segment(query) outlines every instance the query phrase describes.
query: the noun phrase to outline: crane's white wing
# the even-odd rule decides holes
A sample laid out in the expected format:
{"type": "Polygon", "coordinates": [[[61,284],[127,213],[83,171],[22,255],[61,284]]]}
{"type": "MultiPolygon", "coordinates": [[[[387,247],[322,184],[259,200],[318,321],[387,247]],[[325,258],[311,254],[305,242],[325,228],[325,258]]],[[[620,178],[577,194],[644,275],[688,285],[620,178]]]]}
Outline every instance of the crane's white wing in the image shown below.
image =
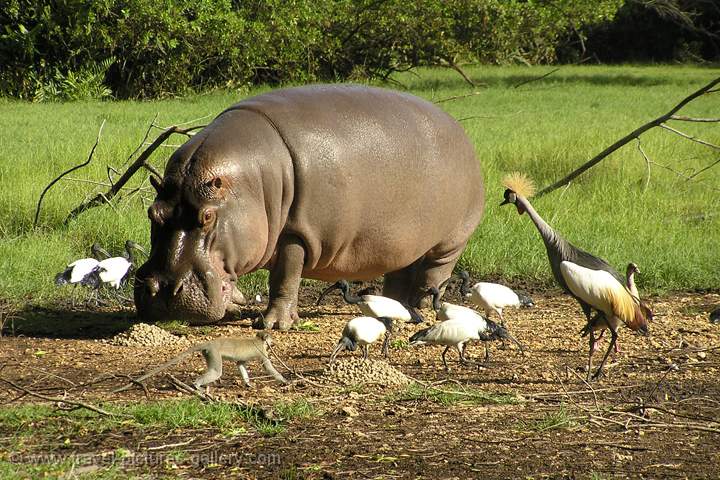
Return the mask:
{"type": "Polygon", "coordinates": [[[633,322],[636,311],[636,303],[626,288],[612,275],[607,271],[590,269],[568,261],[562,261],[560,267],[561,273],[571,292],[577,297],[589,304],[595,309],[603,312],[608,316],[616,316],[626,323],[633,322]]]}

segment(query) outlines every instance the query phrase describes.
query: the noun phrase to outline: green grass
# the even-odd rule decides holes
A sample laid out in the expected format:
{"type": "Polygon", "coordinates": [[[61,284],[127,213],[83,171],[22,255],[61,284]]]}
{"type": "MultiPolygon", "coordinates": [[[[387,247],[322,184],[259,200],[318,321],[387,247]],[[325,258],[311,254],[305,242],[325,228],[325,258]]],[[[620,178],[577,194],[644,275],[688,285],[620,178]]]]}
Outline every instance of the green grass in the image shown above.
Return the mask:
{"type": "Polygon", "coordinates": [[[306,320],[292,327],[294,330],[306,332],[310,332],[312,333],[320,331],[320,327],[313,321],[306,320]]]}
{"type": "Polygon", "coordinates": [[[403,390],[393,395],[392,400],[397,401],[430,401],[444,406],[455,405],[476,405],[497,404],[501,405],[521,403],[521,398],[512,394],[505,394],[485,392],[481,390],[473,388],[467,388],[460,390],[454,390],[450,388],[441,388],[425,387],[416,383],[412,383],[403,390]]]}
{"type": "MultiPolygon", "coordinates": [[[[486,185],[486,214],[459,263],[479,278],[504,277],[509,283],[520,279],[550,283],[550,274],[542,242],[527,216],[519,217],[512,207],[499,207],[502,196],[501,176],[516,169],[529,174],[540,187],[550,184],[634,129],[665,112],[717,75],[717,71],[701,67],[567,66],[543,80],[512,88],[516,83],[548,72],[548,67],[481,67],[467,67],[467,74],[484,85],[478,95],[439,104],[464,125],[482,163],[486,185]]],[[[109,207],[91,209],[65,227],[62,223],[69,211],[99,187],[80,181],[107,182],[107,166],[122,168],[129,154],[137,147],[154,115],[158,114],[157,125],[170,125],[208,116],[205,122],[242,96],[231,91],[152,102],[84,102],[39,105],[0,99],[0,143],[3,147],[0,176],[0,299],[41,304],[67,296],[70,289],[54,287],[52,277],[73,259],[87,255],[89,246],[96,240],[117,254],[128,237],[149,247],[149,225],[145,211],[153,196],[146,181],[135,194],[128,190],[109,207]],[[38,229],[32,229],[36,203],[43,188],[60,172],[86,159],[102,121],[107,121],[91,165],[69,176],[76,180],[59,182],[46,196],[38,229]]],[[[717,288],[720,283],[718,248],[720,244],[720,197],[715,190],[720,182],[720,167],[707,170],[690,183],[662,167],[653,166],[649,188],[642,192],[646,165],[634,142],[622,148],[569,186],[534,202],[538,212],[571,242],[609,261],[621,271],[629,260],[638,264],[643,272],[638,279],[641,289],[657,291],[717,288]]],[[[658,128],[642,136],[643,147],[652,160],[688,174],[717,160],[717,152],[658,128]]],[[[452,71],[422,68],[415,73],[399,75],[394,78],[415,94],[433,101],[473,91],[452,71]]],[[[674,127],[718,145],[717,124],[674,122],[674,127]]],[[[699,117],[718,117],[717,100],[713,95],[695,101],[679,113],[699,117]]],[[[247,292],[266,293],[267,272],[259,272],[241,278],[240,287],[247,292]]],[[[151,162],[161,170],[174,147],[157,150],[151,162]]],[[[138,187],[148,174],[143,171],[130,187],[138,187]]],[[[176,146],[184,141],[179,136],[168,142],[176,146]]]]}
{"type": "Polygon", "coordinates": [[[561,406],[558,410],[546,413],[542,418],[532,422],[521,422],[520,427],[522,430],[529,431],[541,432],[549,430],[556,430],[569,429],[577,426],[578,424],[577,419],[571,415],[565,407],[561,406]]]}
{"type": "Polygon", "coordinates": [[[36,404],[0,409],[0,430],[12,433],[22,443],[23,438],[35,435],[58,435],[68,438],[80,435],[97,434],[117,428],[153,429],[165,431],[187,429],[215,429],[226,435],[245,433],[245,425],[264,435],[272,435],[282,432],[290,421],[307,419],[322,413],[304,399],[287,402],[279,402],[267,408],[256,405],[249,405],[226,402],[204,403],[195,398],[156,402],[144,402],[105,406],[106,410],[113,413],[114,417],[102,416],[88,410],[58,411],[50,406],[36,404]]]}

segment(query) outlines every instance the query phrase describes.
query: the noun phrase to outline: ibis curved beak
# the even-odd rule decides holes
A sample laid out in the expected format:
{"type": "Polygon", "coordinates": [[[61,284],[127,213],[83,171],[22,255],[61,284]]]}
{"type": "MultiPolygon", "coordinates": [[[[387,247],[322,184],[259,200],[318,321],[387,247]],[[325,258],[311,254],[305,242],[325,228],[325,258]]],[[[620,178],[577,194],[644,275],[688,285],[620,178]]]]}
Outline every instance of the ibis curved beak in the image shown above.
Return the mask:
{"type": "Polygon", "coordinates": [[[324,298],[327,294],[335,289],[339,288],[339,287],[338,283],[334,283],[321,292],[321,293],[316,302],[315,306],[319,306],[324,298]]]}

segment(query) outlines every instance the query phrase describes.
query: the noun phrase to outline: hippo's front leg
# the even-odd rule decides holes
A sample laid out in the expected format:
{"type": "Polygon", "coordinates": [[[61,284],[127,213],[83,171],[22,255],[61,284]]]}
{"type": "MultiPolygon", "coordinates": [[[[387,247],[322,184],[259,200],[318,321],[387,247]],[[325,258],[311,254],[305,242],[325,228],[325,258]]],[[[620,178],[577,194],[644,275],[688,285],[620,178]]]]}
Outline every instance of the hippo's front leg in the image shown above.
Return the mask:
{"type": "Polygon", "coordinates": [[[276,260],[270,272],[269,285],[269,304],[264,316],[257,319],[253,326],[255,328],[277,328],[281,330],[289,330],[293,323],[299,320],[297,309],[298,293],[305,257],[305,250],[303,244],[296,236],[282,236],[278,242],[276,260]]]}

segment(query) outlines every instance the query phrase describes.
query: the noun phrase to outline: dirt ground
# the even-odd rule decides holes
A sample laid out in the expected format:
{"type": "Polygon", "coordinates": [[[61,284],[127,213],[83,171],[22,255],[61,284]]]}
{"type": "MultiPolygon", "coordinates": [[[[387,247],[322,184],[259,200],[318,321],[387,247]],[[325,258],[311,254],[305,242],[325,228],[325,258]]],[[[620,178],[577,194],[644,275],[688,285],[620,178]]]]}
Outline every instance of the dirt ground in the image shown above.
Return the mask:
{"type": "MultiPolygon", "coordinates": [[[[720,304],[720,294],[679,294],[647,299],[656,316],[647,338],[624,329],[620,333],[621,352],[611,357],[605,377],[589,385],[584,381],[588,342],[578,334],[584,323],[581,311],[572,299],[553,291],[533,291],[536,308],[506,311],[507,326],[526,348],[526,354],[492,343],[490,362],[480,368],[460,366],[450,351],[451,373],[444,372],[440,358],[442,347],[411,347],[396,341],[390,352],[392,365],[410,377],[441,391],[462,392],[445,403],[432,395],[408,395],[403,392],[369,386],[345,388],[317,384],[345,322],[358,314],[354,307],[342,304],[336,295],[320,308],[312,305],[318,290],[306,287],[301,303],[301,318],[318,326],[320,331],[275,332],[275,351],[301,378],[277,366],[294,383],[282,387],[263,375],[259,365],[249,368],[255,385],[250,389],[243,388],[238,370],[227,364],[223,378],[211,390],[216,399],[270,405],[279,400],[306,399],[322,413],[311,418],[292,420],[278,435],[263,435],[251,429],[230,438],[208,428],[151,432],[125,428],[73,439],[63,452],[102,454],[123,447],[139,458],[181,448],[195,461],[176,464],[171,471],[163,462],[130,464],[129,471],[150,477],[229,478],[714,478],[720,477],[720,325],[710,324],[707,314],[720,304]],[[462,393],[480,391],[494,398],[509,393],[516,402],[463,401],[462,393]]],[[[177,391],[163,374],[147,382],[147,396],[139,387],[116,395],[109,392],[152,365],[160,364],[183,347],[117,347],[101,341],[129,327],[133,309],[105,311],[69,311],[64,306],[54,310],[29,307],[14,318],[15,335],[0,339],[0,376],[35,392],[97,404],[189,397],[177,391]]],[[[252,335],[250,318],[233,317],[215,327],[188,329],[191,342],[218,336],[252,335]]],[[[175,377],[190,382],[203,365],[199,355],[170,369],[175,377]]],[[[6,408],[37,401],[4,384],[0,389],[0,401],[6,408]]],[[[57,451],[52,439],[39,438],[33,452],[57,451]]],[[[0,451],[12,444],[12,432],[0,424],[0,451]]],[[[404,339],[423,326],[403,325],[393,338],[404,339]]],[[[471,357],[482,358],[483,345],[470,346],[471,357]]],[[[596,355],[596,365],[608,343],[605,339],[596,355]]],[[[262,307],[247,308],[244,315],[256,315],[262,307]]],[[[380,345],[371,347],[371,356],[379,356],[380,345]]]]}

